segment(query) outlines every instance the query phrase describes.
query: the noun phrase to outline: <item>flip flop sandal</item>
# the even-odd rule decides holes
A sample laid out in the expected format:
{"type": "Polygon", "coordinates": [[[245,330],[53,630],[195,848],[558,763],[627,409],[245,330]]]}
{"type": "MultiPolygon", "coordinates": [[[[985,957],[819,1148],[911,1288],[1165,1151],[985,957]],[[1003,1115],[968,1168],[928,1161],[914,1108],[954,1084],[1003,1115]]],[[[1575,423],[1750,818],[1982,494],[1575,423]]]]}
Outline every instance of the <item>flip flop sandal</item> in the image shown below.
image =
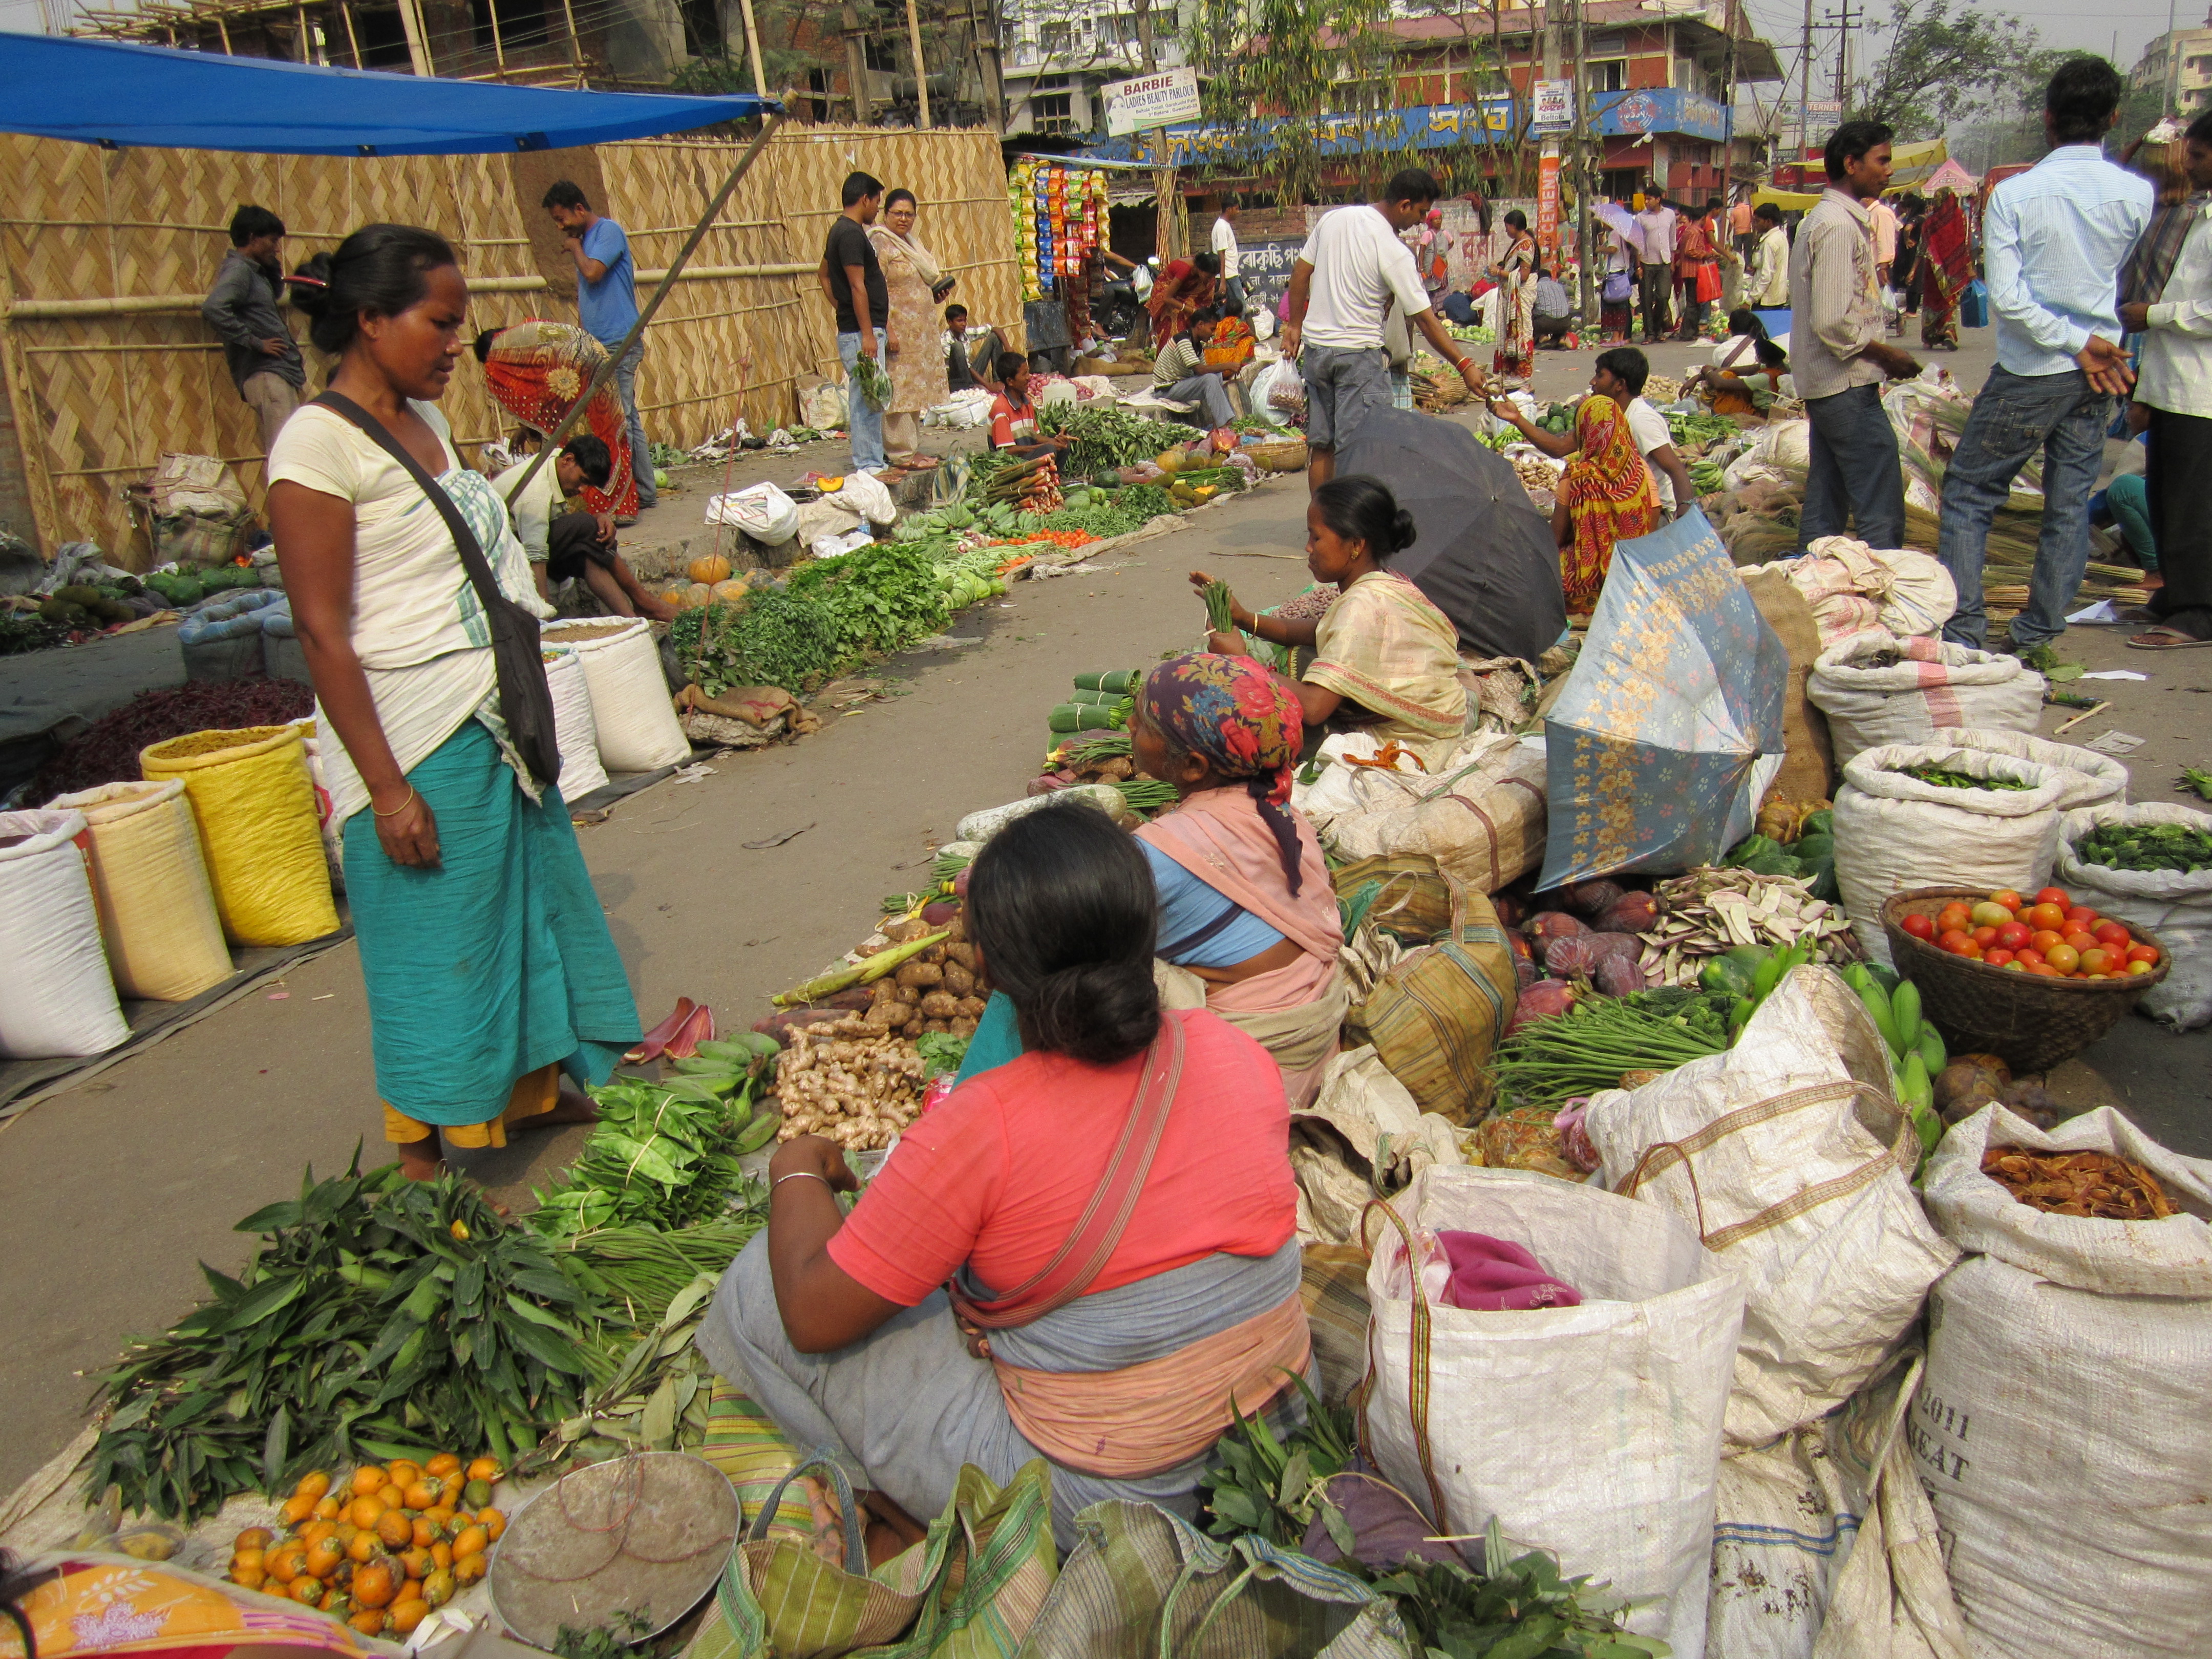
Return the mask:
{"type": "Polygon", "coordinates": [[[679,997],[674,1011],[670,1016],[642,1037],[638,1044],[623,1055],[624,1063],[642,1064],[659,1058],[669,1043],[691,1016],[697,1006],[688,997],[679,997]]]}
{"type": "Polygon", "coordinates": [[[685,1059],[695,1057],[699,1042],[713,1040],[715,1035],[715,1025],[711,1008],[705,1005],[698,1005],[692,1012],[676,1035],[667,1042],[663,1054],[668,1058],[685,1059]]]}
{"type": "Polygon", "coordinates": [[[2167,651],[2189,648],[2212,647],[2212,638],[2199,639],[2170,625],[2162,625],[2129,639],[2126,643],[2130,648],[2154,651],[2167,651]]]}

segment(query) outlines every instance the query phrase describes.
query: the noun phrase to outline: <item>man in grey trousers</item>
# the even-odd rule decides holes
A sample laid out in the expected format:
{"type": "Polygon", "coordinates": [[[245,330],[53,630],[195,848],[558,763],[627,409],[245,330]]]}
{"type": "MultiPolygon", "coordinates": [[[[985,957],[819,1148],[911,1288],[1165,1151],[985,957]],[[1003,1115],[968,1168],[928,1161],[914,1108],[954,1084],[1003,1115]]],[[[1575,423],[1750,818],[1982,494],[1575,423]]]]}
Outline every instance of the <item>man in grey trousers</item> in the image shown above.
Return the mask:
{"type": "Polygon", "coordinates": [[[303,357],[277,307],[283,278],[277,252],[286,232],[283,221],[265,208],[247,204],[238,208],[228,228],[232,245],[201,307],[201,315],[223,343],[226,362],[240,395],[258,418],[264,454],[272,447],[278,431],[302,400],[306,378],[303,357]]]}

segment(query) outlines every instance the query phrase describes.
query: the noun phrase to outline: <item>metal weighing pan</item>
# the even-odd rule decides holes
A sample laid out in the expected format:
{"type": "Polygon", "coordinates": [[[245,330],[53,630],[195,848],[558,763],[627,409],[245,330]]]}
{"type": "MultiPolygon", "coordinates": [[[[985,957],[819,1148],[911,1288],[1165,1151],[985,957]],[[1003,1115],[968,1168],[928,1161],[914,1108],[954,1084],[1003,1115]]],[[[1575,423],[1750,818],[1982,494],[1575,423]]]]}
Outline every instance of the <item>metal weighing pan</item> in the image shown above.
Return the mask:
{"type": "Polygon", "coordinates": [[[740,1504],[727,1479],[711,1464],[688,1453],[648,1451],[575,1470],[532,1498],[515,1514],[493,1552],[487,1577],[494,1607],[507,1626],[525,1642],[550,1651],[565,1625],[580,1631],[610,1626],[619,1614],[643,1620],[643,1627],[623,1626],[615,1632],[624,1643],[641,1641],[676,1624],[710,1592],[735,1547],[742,1520],[740,1504]]]}

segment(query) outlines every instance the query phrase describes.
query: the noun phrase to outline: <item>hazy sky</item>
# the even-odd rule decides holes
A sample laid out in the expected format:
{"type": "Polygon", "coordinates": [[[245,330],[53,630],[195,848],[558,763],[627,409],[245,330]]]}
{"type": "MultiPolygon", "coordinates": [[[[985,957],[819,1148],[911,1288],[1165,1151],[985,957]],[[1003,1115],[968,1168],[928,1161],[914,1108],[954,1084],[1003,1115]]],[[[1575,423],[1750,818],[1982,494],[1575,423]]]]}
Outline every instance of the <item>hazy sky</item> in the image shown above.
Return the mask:
{"type": "MultiPolygon", "coordinates": [[[[2036,27],[2046,45],[2113,52],[2117,37],[2118,61],[2124,69],[2133,66],[2146,43],[2166,30],[2168,10],[2166,0],[2100,0],[2100,3],[2067,6],[2056,0],[1960,0],[1963,9],[2011,13],[2036,27]]],[[[1744,0],[1749,12],[1794,73],[1803,17],[1802,0],[1744,0]]],[[[41,27],[38,0],[0,0],[0,29],[34,32],[41,27]]],[[[1833,36],[1816,29],[1815,91],[1833,82],[1833,36]]],[[[2177,27],[2202,26],[2212,0],[2174,0],[2177,27]]],[[[1844,0],[1814,0],[1815,22],[1843,4],[1844,0]]],[[[1877,17],[1887,15],[1887,0],[1869,0],[1866,9],[1877,17]]],[[[1862,53],[1880,39],[1863,31],[1854,51],[1862,53]]],[[[105,3],[119,6],[127,0],[105,0],[105,3]]]]}

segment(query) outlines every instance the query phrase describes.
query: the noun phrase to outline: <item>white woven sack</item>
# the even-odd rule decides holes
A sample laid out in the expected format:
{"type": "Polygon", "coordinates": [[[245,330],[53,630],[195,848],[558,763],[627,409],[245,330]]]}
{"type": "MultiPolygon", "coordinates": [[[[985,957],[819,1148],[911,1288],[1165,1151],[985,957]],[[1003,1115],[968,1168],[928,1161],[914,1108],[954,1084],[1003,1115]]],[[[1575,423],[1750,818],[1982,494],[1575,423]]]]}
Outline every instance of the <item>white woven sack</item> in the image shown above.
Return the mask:
{"type": "Polygon", "coordinates": [[[1744,1271],[1748,1296],[1725,1426],[1731,1442],[1756,1445],[1832,1412],[1879,1372],[1918,1316],[1928,1289],[1959,1257],[1926,1220],[1910,1183],[1920,1143],[1893,1100],[1887,1050],[1863,1003],[1830,968],[1795,969],[1762,1003],[1731,1049],[1683,1066],[1632,1092],[1607,1090],[1591,1097],[1584,1125],[1601,1159],[1600,1178],[1607,1188],[1670,1210],[1744,1271]]]}
{"type": "Polygon", "coordinates": [[[706,504],[704,522],[732,526],[762,544],[773,546],[792,539],[799,528],[799,508],[790,497],[772,483],[764,482],[736,491],[710,495],[706,504]]]}
{"type": "Polygon", "coordinates": [[[2045,681],[2016,659],[1920,637],[1902,638],[1878,627],[1843,638],[1820,654],[1808,676],[1806,696],[1826,715],[1837,764],[1844,767],[1863,749],[1887,744],[1932,741],[1961,727],[2033,732],[2039,719],[2045,681]],[[1887,667],[1858,665],[1882,650],[1899,653],[1906,659],[1887,667]]]}
{"type": "Polygon", "coordinates": [[[2212,814],[2162,803],[2122,804],[2108,803],[2064,814],[2053,881],[2078,900],[2105,915],[2155,932],[2172,960],[2166,979],[2144,992],[2139,1006],[2179,1032],[2212,1024],[2212,871],[2192,874],[2114,870],[2081,860],[2074,853],[2075,843],[2094,829],[2112,823],[2179,823],[2212,833],[2212,814]]]}
{"type": "Polygon", "coordinates": [[[1365,1434],[1383,1475],[1416,1501],[1479,1564],[1481,1537],[1493,1516],[1515,1550],[1546,1549],[1567,1575],[1590,1574],[1640,1604],[1627,1615],[1632,1631],[1663,1638],[1678,1655],[1703,1651],[1717,1463],[1745,1291],[1740,1273],[1699,1243],[1694,1229],[1661,1208],[1531,1171],[1431,1166],[1389,1203],[1409,1229],[1468,1231],[1516,1243],[1586,1298],[1580,1307],[1484,1313],[1422,1303],[1398,1229],[1379,1215],[1369,1216],[1370,1379],[1364,1413],[1365,1434]],[[1411,1386],[1425,1371],[1425,1397],[1411,1386]]]}
{"type": "Polygon", "coordinates": [[[2033,892],[2047,884],[2055,861],[2062,804],[2075,784],[2057,769],[1985,750],[1939,744],[1881,746],[1863,750],[1848,764],[1834,804],[1835,871],[1842,902],[1864,951],[1886,967],[1892,957],[1879,917],[1881,902],[1899,890],[1939,885],[2033,892]],[[2033,784],[2026,791],[1942,788],[1903,775],[1894,768],[1929,763],[1973,775],[2005,777],[2033,784]]]}
{"type": "Polygon", "coordinates": [[[2212,1379],[2212,1162],[2182,1157],[2151,1140],[2108,1107],[2072,1119],[2048,1133],[1995,1105],[1948,1131],[1926,1174],[1926,1200],[1939,1228],[1970,1254],[1932,1292],[1929,1370],[1913,1414],[1912,1449],[1948,1541],[1952,1582],[1981,1655],[1994,1659],[2121,1659],[2204,1655],[2212,1620],[2212,1448],[2204,1421],[2212,1379]],[[2105,1151],[2149,1169],[2182,1212],[2158,1221],[2125,1222],[2051,1215],[2021,1204],[1980,1169],[1987,1146],[2105,1151]]]}
{"type": "Polygon", "coordinates": [[[555,717],[556,743],[562,760],[558,787],[563,802],[573,802],[607,784],[608,777],[599,755],[599,740],[586,669],[580,655],[573,648],[563,647],[547,651],[545,665],[555,717]]]}
{"type": "Polygon", "coordinates": [[[1546,760],[1543,750],[1503,733],[1483,733],[1468,739],[1425,773],[1338,765],[1338,786],[1350,793],[1353,804],[1333,815],[1327,829],[1330,846],[1348,860],[1388,854],[1425,853],[1474,890],[1492,893],[1541,864],[1546,840],[1546,760]]]}
{"type": "Polygon", "coordinates": [[[190,804],[181,779],[156,782],[121,782],[55,798],[48,810],[79,811],[87,820],[86,852],[101,935],[116,989],[125,998],[185,1001],[228,978],[233,972],[190,804]]]}
{"type": "Polygon", "coordinates": [[[617,633],[583,638],[584,630],[606,627],[604,618],[565,628],[555,623],[543,630],[546,645],[572,649],[583,664],[590,696],[599,759],[608,773],[643,772],[680,763],[690,757],[690,744],[674,713],[649,623],[635,617],[617,633]]]}
{"type": "Polygon", "coordinates": [[[117,1047],[129,1037],[106,958],[85,859],[76,842],[88,827],[82,812],[46,810],[0,813],[0,842],[26,837],[14,845],[0,846],[0,957],[8,966],[0,977],[0,1055],[20,1059],[94,1056],[117,1047]]]}
{"type": "Polygon", "coordinates": [[[868,523],[883,527],[895,523],[898,510],[887,486],[869,473],[855,470],[844,475],[841,487],[836,491],[825,492],[822,499],[842,504],[860,514],[868,523]]]}

